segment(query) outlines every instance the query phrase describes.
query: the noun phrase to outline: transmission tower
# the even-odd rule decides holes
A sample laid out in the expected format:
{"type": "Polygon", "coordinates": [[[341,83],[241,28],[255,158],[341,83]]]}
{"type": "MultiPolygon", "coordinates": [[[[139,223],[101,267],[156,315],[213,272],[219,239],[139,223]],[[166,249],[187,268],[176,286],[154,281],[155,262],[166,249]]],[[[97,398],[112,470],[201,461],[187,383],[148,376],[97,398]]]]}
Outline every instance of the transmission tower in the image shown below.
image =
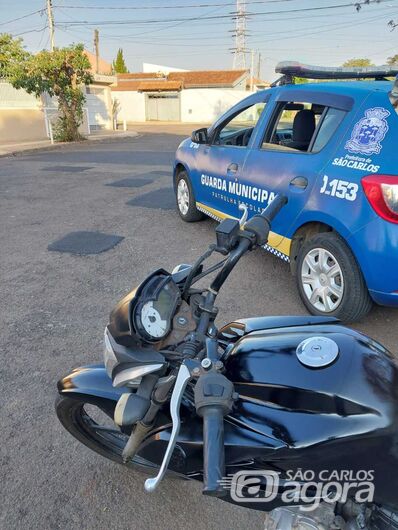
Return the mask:
{"type": "Polygon", "coordinates": [[[234,34],[235,40],[235,46],[233,49],[234,56],[233,59],[233,69],[246,69],[246,55],[247,51],[246,46],[246,37],[247,33],[246,28],[247,15],[246,10],[246,0],[237,0],[236,3],[237,8],[235,18],[236,16],[236,25],[234,34]]]}

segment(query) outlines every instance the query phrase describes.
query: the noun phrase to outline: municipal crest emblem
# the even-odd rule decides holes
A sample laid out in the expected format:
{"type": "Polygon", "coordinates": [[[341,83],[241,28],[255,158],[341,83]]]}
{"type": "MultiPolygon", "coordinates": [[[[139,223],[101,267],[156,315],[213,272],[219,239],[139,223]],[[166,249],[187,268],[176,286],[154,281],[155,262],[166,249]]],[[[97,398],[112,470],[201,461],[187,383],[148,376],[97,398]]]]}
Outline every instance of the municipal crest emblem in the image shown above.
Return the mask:
{"type": "Polygon", "coordinates": [[[345,148],[351,152],[367,154],[379,154],[382,148],[381,143],[385,136],[389,128],[386,119],[391,113],[383,107],[375,107],[365,111],[365,116],[355,124],[354,128],[351,135],[351,139],[346,143],[345,148]]]}

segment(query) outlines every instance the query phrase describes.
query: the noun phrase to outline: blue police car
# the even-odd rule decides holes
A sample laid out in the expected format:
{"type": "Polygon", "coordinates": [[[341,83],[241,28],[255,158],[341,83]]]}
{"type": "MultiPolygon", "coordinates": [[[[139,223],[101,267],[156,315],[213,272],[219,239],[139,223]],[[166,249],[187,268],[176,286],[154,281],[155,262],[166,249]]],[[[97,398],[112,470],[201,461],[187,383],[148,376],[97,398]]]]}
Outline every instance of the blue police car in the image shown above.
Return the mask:
{"type": "Polygon", "coordinates": [[[335,316],[345,321],[357,320],[369,311],[373,302],[398,307],[398,79],[395,83],[385,77],[398,75],[398,68],[339,68],[313,67],[291,62],[278,64],[277,71],[283,75],[271,88],[249,96],[220,117],[211,127],[194,131],[191,138],[182,142],[176,153],[174,168],[174,186],[179,214],[187,222],[198,221],[206,215],[217,219],[241,217],[240,205],[245,204],[250,216],[262,210],[278,192],[287,195],[288,203],[275,220],[266,249],[289,263],[305,306],[315,315],[335,316]],[[293,81],[296,76],[329,81],[296,85],[293,81]]]}

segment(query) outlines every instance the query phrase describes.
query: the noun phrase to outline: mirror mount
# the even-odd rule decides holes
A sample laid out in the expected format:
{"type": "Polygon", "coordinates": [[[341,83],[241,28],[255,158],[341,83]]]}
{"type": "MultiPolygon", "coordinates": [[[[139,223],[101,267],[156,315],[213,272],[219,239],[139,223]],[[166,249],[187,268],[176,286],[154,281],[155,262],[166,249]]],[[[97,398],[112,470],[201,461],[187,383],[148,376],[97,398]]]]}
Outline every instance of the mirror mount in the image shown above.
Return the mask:
{"type": "Polygon", "coordinates": [[[191,138],[192,142],[199,144],[207,144],[209,143],[209,139],[208,132],[207,128],[201,128],[192,132],[191,138]]]}

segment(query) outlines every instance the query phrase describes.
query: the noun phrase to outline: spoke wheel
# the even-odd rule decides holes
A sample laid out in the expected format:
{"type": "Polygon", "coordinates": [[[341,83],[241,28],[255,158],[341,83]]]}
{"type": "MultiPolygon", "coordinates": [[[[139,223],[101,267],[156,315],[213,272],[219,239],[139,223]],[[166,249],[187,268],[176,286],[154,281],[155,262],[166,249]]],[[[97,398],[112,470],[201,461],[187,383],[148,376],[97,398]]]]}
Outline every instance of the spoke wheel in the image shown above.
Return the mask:
{"type": "Polygon", "coordinates": [[[301,279],[304,292],[311,304],[318,310],[325,313],[330,313],[337,309],[343,299],[344,289],[344,282],[342,270],[335,256],[330,252],[323,248],[314,248],[304,258],[301,269],[301,279]]]}

